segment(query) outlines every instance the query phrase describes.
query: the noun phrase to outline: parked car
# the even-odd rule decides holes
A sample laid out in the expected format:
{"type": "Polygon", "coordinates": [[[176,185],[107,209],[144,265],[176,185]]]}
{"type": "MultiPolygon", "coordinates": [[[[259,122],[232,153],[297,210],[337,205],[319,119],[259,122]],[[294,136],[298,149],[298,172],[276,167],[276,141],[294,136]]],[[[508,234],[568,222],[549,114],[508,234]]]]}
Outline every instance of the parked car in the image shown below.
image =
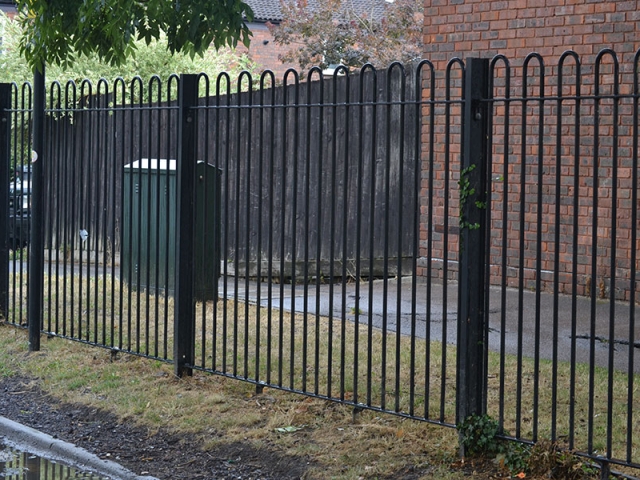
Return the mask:
{"type": "Polygon", "coordinates": [[[14,180],[9,184],[9,240],[11,248],[15,249],[23,247],[28,243],[29,236],[31,197],[31,165],[23,165],[16,167],[14,180]]]}

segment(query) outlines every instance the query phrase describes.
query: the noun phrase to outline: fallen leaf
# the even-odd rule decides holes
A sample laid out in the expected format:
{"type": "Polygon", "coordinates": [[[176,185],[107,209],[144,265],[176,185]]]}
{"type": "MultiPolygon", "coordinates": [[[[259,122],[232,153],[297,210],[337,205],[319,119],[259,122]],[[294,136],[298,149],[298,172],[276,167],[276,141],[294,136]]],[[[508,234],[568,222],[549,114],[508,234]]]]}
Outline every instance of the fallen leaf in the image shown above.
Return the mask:
{"type": "Polygon", "coordinates": [[[279,427],[275,429],[277,432],[282,433],[293,433],[297,431],[301,430],[307,425],[303,425],[299,426],[295,426],[279,427]]]}

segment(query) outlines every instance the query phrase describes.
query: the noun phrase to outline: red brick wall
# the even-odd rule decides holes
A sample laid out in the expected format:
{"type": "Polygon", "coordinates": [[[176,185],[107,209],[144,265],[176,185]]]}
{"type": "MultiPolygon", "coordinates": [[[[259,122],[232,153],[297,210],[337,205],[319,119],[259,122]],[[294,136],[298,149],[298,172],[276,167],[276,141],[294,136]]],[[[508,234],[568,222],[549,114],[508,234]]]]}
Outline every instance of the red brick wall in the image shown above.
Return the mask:
{"type": "Polygon", "coordinates": [[[285,71],[289,68],[298,69],[297,64],[283,64],[278,57],[286,52],[287,48],[276,44],[266,25],[261,23],[254,23],[249,26],[253,34],[250,46],[248,49],[241,45],[237,50],[242,53],[247,52],[250,58],[259,65],[260,70],[273,70],[277,81],[282,81],[285,71]]]}
{"type": "Polygon", "coordinates": [[[499,53],[514,59],[523,58],[533,50],[546,57],[557,57],[567,49],[572,49],[581,55],[594,55],[604,48],[614,47],[619,54],[632,57],[638,46],[640,26],[640,2],[636,0],[491,0],[425,0],[424,31],[425,57],[441,64],[453,56],[465,57],[475,53],[487,58],[499,53]]]}
{"type": "MultiPolygon", "coordinates": [[[[535,288],[538,275],[543,288],[553,288],[553,271],[559,271],[559,289],[570,294],[573,275],[577,278],[576,292],[609,297],[612,274],[615,268],[617,298],[628,298],[632,283],[630,257],[639,244],[632,245],[631,212],[640,205],[632,205],[632,149],[633,102],[627,98],[617,103],[619,117],[614,116],[612,99],[600,102],[598,125],[593,121],[596,108],[593,99],[582,99],[578,105],[568,97],[562,104],[558,115],[558,101],[529,102],[523,111],[522,102],[497,102],[494,108],[493,155],[491,263],[493,282],[501,282],[502,253],[507,253],[507,284],[517,285],[522,277],[526,288],[535,288]],[[542,180],[542,219],[538,218],[538,182],[542,180]],[[573,205],[574,175],[578,176],[578,205],[573,205]],[[593,204],[595,176],[598,182],[598,209],[593,204]],[[580,125],[576,126],[574,118],[576,108],[580,109],[580,125]],[[510,115],[510,127],[505,129],[505,111],[510,115]],[[507,214],[503,219],[502,203],[507,200],[507,214]],[[520,190],[524,162],[525,188],[520,190]],[[504,239],[501,228],[505,222],[508,228],[504,239]],[[555,206],[560,202],[560,214],[556,219],[555,206]],[[555,243],[555,231],[559,231],[560,243],[555,243]],[[613,246],[616,251],[616,263],[612,264],[613,246]],[[617,167],[617,178],[614,183],[614,160],[617,167]],[[573,218],[577,216],[579,225],[574,229],[573,218]],[[521,203],[524,211],[524,223],[520,217],[521,203]],[[578,255],[577,264],[573,263],[573,251],[578,255]],[[593,253],[596,259],[596,269],[592,268],[593,253]],[[597,140],[599,147],[596,155],[593,148],[597,140]],[[592,235],[597,222],[595,245],[592,235]],[[558,176],[561,187],[555,189],[558,176]],[[579,240],[574,244],[574,230],[579,240]],[[535,237],[539,230],[542,242],[535,237]],[[618,198],[613,202],[614,188],[618,198]],[[573,147],[578,136],[578,149],[573,147]],[[558,118],[561,124],[558,136],[558,118]]],[[[540,67],[534,58],[529,65],[527,97],[537,97],[543,91],[546,96],[575,95],[575,61],[565,61],[563,88],[558,90],[558,59],[568,49],[580,54],[581,96],[592,95],[598,82],[601,95],[614,93],[613,61],[610,55],[603,57],[600,77],[596,80],[594,72],[597,53],[606,48],[615,50],[619,64],[619,94],[632,94],[634,55],[640,47],[640,1],[548,0],[425,0],[424,31],[424,57],[433,62],[437,78],[436,99],[444,99],[444,78],[448,62],[453,58],[507,56],[511,66],[511,98],[522,97],[523,63],[528,53],[537,52],[544,58],[544,90],[540,86],[540,67]]],[[[459,178],[460,106],[452,103],[436,105],[435,140],[431,145],[427,122],[423,131],[423,153],[426,162],[433,151],[434,167],[432,172],[425,168],[423,187],[427,190],[430,174],[434,183],[433,217],[429,219],[427,205],[423,209],[422,265],[431,257],[433,266],[441,266],[446,253],[454,277],[458,258],[456,232],[451,230],[449,252],[444,252],[445,214],[451,226],[458,226],[457,182],[459,178]],[[432,251],[427,253],[427,223],[435,228],[432,251]],[[444,112],[452,113],[449,134],[445,133],[444,112]],[[450,205],[445,213],[445,196],[450,205]]],[[[451,67],[451,99],[460,99],[461,68],[455,64],[451,67]]],[[[505,96],[505,70],[503,62],[497,62],[495,97],[505,96]]],[[[428,105],[423,112],[426,121],[431,112],[428,105]]]]}

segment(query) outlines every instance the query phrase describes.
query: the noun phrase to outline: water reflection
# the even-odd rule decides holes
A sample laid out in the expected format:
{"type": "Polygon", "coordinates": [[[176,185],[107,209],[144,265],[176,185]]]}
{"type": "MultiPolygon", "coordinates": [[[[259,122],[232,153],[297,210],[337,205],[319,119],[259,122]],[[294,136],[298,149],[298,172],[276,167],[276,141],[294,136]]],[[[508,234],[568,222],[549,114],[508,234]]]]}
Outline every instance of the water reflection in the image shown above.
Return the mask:
{"type": "Polygon", "coordinates": [[[78,479],[91,480],[109,480],[105,478],[92,473],[79,471],[75,468],[64,465],[42,457],[25,452],[16,450],[1,444],[0,445],[0,479],[5,480],[74,480],[78,479]]]}

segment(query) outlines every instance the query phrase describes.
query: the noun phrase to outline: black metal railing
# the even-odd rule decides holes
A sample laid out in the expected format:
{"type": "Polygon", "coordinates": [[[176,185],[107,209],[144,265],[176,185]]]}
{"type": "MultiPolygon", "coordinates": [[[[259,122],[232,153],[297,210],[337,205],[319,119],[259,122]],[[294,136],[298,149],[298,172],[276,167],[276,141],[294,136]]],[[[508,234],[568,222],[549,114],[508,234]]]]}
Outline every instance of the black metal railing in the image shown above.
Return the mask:
{"type": "MultiPolygon", "coordinates": [[[[303,80],[292,70],[279,83],[273,74],[159,79],[51,85],[47,97],[44,160],[46,194],[43,332],[174,363],[177,375],[196,369],[267,386],[449,426],[474,413],[487,413],[498,419],[506,437],[525,442],[548,438],[607,465],[640,466],[636,446],[640,433],[634,411],[640,362],[636,350],[640,333],[635,317],[637,262],[638,54],[634,64],[620,67],[613,51],[603,51],[588,69],[569,51],[554,69],[532,54],[515,67],[502,55],[490,60],[451,60],[443,73],[427,61],[411,67],[396,64],[378,71],[368,66],[356,74],[340,68],[329,79],[313,68],[303,80]]],[[[3,111],[10,115],[10,146],[0,179],[9,185],[8,170],[30,165],[31,89],[15,87],[3,111]]],[[[14,247],[0,305],[7,323],[24,324],[27,301],[26,251],[14,247]]]]}

